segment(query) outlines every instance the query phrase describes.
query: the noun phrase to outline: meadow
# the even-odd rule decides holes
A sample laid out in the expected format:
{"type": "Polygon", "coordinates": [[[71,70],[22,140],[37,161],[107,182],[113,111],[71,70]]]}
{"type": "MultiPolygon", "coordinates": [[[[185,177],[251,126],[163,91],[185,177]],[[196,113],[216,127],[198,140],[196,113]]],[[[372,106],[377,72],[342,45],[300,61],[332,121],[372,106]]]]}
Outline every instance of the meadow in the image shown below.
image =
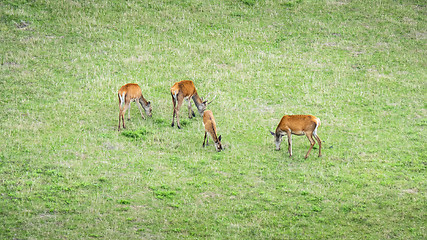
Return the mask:
{"type": "Polygon", "coordinates": [[[213,1],[191,0],[164,1],[78,0],[1,0],[0,5],[0,177],[0,239],[427,239],[427,154],[425,141],[427,120],[426,2],[419,0],[320,0],[235,0],[213,1]],[[181,109],[181,129],[172,128],[172,104],[170,89],[173,83],[185,79],[193,80],[200,96],[217,96],[207,108],[213,111],[225,151],[217,153],[213,145],[202,148],[204,131],[201,116],[188,120],[185,104],[181,109]],[[318,133],[323,142],[322,157],[317,157],[317,148],[304,160],[309,144],[306,137],[293,136],[293,158],[288,157],[285,137],[280,151],[275,151],[274,138],[270,135],[284,114],[312,114],[322,120],[318,133]],[[119,110],[117,92],[122,85],[132,82],[140,84],[145,98],[153,105],[153,117],[142,120],[134,102],[126,130],[117,131],[119,110]]]}

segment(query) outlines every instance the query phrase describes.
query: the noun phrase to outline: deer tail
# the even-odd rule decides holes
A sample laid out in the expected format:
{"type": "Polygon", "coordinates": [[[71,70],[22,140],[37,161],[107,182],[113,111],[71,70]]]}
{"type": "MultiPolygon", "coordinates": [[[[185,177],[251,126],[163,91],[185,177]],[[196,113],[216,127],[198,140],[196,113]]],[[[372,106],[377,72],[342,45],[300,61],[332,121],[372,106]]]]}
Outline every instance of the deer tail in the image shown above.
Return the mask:
{"type": "Polygon", "coordinates": [[[120,106],[120,108],[124,108],[123,107],[125,100],[126,93],[124,92],[123,91],[122,95],[118,94],[119,98],[120,106]]]}

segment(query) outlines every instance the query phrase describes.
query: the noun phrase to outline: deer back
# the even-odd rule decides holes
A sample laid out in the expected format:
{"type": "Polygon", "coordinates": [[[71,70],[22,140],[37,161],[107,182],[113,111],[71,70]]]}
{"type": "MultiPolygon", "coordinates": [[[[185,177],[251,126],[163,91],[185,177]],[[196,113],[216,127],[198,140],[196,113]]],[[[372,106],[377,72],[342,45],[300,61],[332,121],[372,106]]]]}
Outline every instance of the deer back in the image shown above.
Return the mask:
{"type": "Polygon", "coordinates": [[[182,94],[184,98],[185,97],[187,98],[191,97],[197,93],[194,83],[190,80],[182,80],[184,81],[176,82],[171,88],[171,94],[175,96],[179,94],[182,94]]]}
{"type": "Polygon", "coordinates": [[[284,116],[283,116],[278,126],[278,130],[284,131],[291,130],[293,134],[294,133],[297,134],[301,134],[304,132],[309,131],[313,131],[320,122],[319,119],[314,116],[310,115],[286,115],[284,116]]]}
{"type": "Polygon", "coordinates": [[[138,99],[142,97],[142,91],[139,85],[134,83],[130,83],[123,85],[119,90],[119,95],[124,96],[126,96],[127,99],[138,99]]]}
{"type": "Polygon", "coordinates": [[[213,114],[211,110],[205,110],[203,116],[203,122],[205,129],[206,132],[210,132],[209,133],[216,142],[217,140],[217,136],[216,123],[213,114]]]}

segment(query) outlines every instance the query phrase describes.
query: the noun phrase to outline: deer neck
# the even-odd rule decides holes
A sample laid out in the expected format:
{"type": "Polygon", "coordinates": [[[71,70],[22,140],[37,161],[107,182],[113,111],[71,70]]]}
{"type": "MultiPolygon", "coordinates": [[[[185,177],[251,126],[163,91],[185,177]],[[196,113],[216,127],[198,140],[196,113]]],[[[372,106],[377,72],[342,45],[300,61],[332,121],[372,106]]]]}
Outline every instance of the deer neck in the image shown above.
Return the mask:
{"type": "Polygon", "coordinates": [[[139,100],[139,101],[143,106],[147,106],[148,104],[148,103],[144,97],[141,97],[139,100]]]}
{"type": "Polygon", "coordinates": [[[197,93],[197,91],[192,97],[193,100],[200,114],[203,116],[204,109],[203,106],[203,102],[202,100],[197,93]]]}
{"type": "Polygon", "coordinates": [[[214,141],[214,143],[218,143],[219,141],[217,135],[215,131],[213,131],[209,134],[211,134],[212,138],[214,141]]]}

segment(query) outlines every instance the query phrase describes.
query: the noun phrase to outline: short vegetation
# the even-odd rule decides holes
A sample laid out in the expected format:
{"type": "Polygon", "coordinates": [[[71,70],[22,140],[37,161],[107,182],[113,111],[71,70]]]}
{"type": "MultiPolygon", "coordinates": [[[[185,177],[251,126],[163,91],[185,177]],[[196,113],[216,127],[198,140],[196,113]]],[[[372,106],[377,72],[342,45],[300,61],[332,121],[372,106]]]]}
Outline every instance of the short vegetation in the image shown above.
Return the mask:
{"type": "Polygon", "coordinates": [[[214,1],[192,0],[163,1],[79,0],[2,0],[0,4],[0,137],[0,239],[427,239],[427,205],[426,152],[427,99],[426,2],[417,0],[352,1],[342,0],[234,0],[214,1]],[[203,148],[204,129],[200,115],[189,120],[185,103],[180,112],[182,129],[172,128],[172,103],[170,88],[174,82],[185,79],[193,80],[200,96],[218,96],[208,107],[214,114],[224,151],[217,153],[213,145],[203,148]],[[293,157],[288,158],[285,139],[281,151],[275,151],[274,139],[271,134],[284,114],[312,114],[322,121],[317,133],[322,140],[322,157],[318,158],[315,150],[304,160],[309,144],[306,137],[293,137],[293,157]],[[127,130],[117,131],[119,110],[117,93],[122,84],[139,83],[145,97],[153,106],[153,117],[142,120],[136,104],[132,103],[131,120],[126,122],[127,130]]]}

